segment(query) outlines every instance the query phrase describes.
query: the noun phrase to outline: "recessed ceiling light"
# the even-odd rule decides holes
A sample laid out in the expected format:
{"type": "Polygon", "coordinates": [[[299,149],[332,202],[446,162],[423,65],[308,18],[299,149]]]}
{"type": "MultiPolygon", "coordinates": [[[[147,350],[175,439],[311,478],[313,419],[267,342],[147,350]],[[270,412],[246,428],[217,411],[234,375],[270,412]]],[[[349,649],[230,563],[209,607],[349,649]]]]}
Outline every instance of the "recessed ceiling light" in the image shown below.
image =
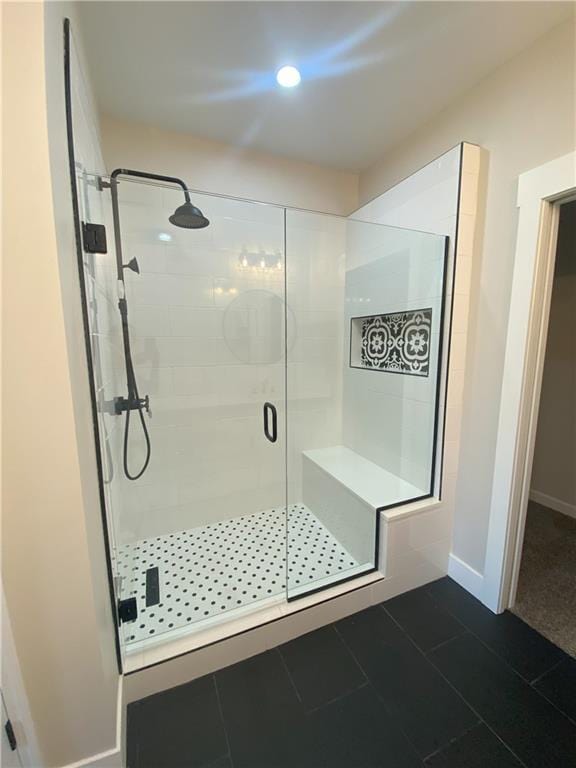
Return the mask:
{"type": "Polygon", "coordinates": [[[296,67],[287,64],[279,69],[276,75],[276,79],[279,85],[283,87],[290,88],[297,86],[301,82],[301,77],[300,73],[296,67]]]}

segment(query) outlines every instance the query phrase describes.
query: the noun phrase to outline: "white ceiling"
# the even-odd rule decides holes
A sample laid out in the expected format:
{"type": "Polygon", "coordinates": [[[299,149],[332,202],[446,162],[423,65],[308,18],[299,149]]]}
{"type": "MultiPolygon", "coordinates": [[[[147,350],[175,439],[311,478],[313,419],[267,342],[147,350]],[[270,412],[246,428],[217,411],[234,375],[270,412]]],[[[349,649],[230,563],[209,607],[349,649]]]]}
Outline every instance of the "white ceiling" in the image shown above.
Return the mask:
{"type": "Polygon", "coordinates": [[[499,65],[570,15],[572,3],[540,2],[131,2],[80,2],[82,29],[100,108],[107,114],[336,168],[360,170],[374,163],[393,145],[499,65]],[[287,62],[299,66],[304,80],[295,90],[278,89],[274,80],[275,70],[287,62]]]}

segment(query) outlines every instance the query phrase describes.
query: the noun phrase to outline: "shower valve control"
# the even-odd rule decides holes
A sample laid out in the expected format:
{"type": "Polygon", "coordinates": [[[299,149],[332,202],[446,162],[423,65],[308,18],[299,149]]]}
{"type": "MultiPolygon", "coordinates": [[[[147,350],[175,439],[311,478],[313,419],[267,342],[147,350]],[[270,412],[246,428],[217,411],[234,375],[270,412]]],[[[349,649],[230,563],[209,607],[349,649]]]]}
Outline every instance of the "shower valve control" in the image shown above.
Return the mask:
{"type": "Polygon", "coordinates": [[[82,226],[83,242],[84,250],[89,253],[107,254],[107,247],[106,230],[104,225],[92,223],[87,223],[83,222],[82,226]]]}
{"type": "Polygon", "coordinates": [[[118,397],[114,399],[114,410],[116,415],[121,415],[123,412],[133,410],[146,410],[146,412],[150,413],[150,407],[149,396],[147,395],[142,398],[130,398],[118,397]]]}

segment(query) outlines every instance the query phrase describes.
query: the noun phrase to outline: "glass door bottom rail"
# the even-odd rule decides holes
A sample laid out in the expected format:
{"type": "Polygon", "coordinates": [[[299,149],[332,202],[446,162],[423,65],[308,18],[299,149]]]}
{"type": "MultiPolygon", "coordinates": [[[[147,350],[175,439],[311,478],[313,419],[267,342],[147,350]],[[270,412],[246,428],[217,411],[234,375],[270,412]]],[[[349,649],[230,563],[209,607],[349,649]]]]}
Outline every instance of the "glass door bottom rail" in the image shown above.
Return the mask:
{"type": "MultiPolygon", "coordinates": [[[[238,517],[175,533],[141,540],[119,547],[116,559],[117,572],[122,580],[122,598],[137,597],[138,620],[121,625],[126,644],[138,643],[208,620],[212,622],[219,616],[226,620],[226,614],[286,594],[286,515],[283,507],[238,517]],[[159,584],[159,603],[146,607],[146,573],[151,568],[158,568],[159,584]]],[[[288,509],[290,567],[288,571],[289,594],[303,593],[365,570],[327,529],[311,510],[301,504],[293,504],[288,509]]]]}

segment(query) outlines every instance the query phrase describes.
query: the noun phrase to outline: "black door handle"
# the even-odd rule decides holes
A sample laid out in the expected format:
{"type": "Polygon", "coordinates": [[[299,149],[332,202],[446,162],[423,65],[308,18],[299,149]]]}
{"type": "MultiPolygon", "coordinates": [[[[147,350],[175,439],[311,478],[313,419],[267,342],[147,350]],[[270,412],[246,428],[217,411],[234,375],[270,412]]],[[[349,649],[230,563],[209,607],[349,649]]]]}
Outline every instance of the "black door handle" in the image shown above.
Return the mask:
{"type": "Polygon", "coordinates": [[[263,410],[264,432],[267,439],[273,443],[277,441],[277,411],[275,406],[269,402],[265,402],[264,405],[263,410]],[[272,416],[272,429],[270,432],[269,417],[270,412],[272,416]]]}

